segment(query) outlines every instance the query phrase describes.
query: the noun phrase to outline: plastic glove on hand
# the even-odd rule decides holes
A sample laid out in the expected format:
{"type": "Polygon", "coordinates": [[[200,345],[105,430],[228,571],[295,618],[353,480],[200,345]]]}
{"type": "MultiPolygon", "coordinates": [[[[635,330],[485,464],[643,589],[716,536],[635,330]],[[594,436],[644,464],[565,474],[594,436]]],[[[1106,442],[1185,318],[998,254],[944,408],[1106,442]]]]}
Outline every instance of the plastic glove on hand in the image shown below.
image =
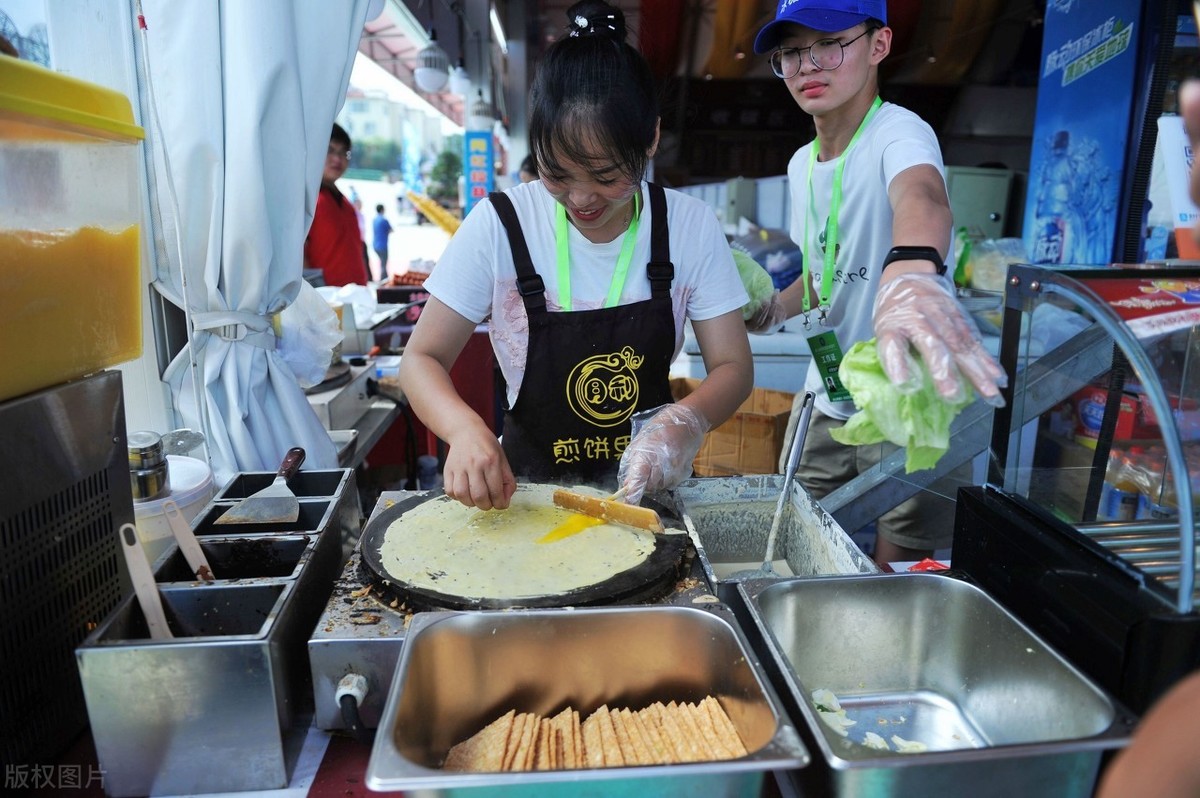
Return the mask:
{"type": "Polygon", "coordinates": [[[745,321],[748,332],[763,335],[772,334],[778,331],[789,318],[788,312],[781,297],[779,290],[775,290],[761,305],[750,318],[745,321]]]}
{"type": "Polygon", "coordinates": [[[624,492],[624,502],[637,505],[645,492],[654,492],[672,488],[691,475],[693,462],[710,426],[699,412],[683,404],[670,404],[635,414],[633,421],[633,437],[621,457],[617,479],[624,492]]]}
{"type": "Polygon", "coordinates": [[[962,401],[965,388],[961,378],[965,377],[987,403],[997,407],[1004,405],[999,390],[1007,384],[1007,375],[983,347],[976,325],[955,298],[952,289],[939,277],[929,274],[903,274],[881,286],[875,301],[874,326],[880,362],[888,377],[902,393],[912,393],[919,385],[919,374],[910,352],[915,351],[920,355],[929,371],[939,395],[949,401],[962,401]]]}

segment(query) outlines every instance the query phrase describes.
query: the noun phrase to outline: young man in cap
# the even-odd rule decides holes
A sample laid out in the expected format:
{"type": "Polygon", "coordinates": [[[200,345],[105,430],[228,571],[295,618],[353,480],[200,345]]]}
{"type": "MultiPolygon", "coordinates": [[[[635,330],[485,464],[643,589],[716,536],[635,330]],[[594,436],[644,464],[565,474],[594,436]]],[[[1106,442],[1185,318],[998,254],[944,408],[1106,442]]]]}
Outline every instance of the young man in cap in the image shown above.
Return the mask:
{"type": "MultiPolygon", "coordinates": [[[[755,53],[768,54],[773,72],[784,81],[797,104],[813,117],[817,138],[798,150],[787,166],[792,203],[790,233],[803,254],[803,277],[772,298],[748,324],[752,332],[774,332],[788,319],[801,314],[813,353],[805,388],[818,394],[797,476],[816,498],[825,496],[880,460],[880,446],[846,446],[833,441],[829,433],[856,411],[836,372],[844,354],[854,343],[876,338],[879,356],[889,378],[901,391],[915,390],[913,351],[923,359],[941,396],[955,400],[972,386],[987,400],[998,404],[1005,374],[981,346],[977,330],[958,304],[945,263],[951,247],[952,222],[938,141],[929,126],[912,112],[878,98],[878,69],[892,47],[885,0],[780,0],[775,19],[756,34],[755,53]]],[[[953,507],[946,499],[924,492],[880,517],[874,559],[879,563],[918,560],[951,543],[953,507]]],[[[950,475],[969,481],[969,464],[950,475]]]]}

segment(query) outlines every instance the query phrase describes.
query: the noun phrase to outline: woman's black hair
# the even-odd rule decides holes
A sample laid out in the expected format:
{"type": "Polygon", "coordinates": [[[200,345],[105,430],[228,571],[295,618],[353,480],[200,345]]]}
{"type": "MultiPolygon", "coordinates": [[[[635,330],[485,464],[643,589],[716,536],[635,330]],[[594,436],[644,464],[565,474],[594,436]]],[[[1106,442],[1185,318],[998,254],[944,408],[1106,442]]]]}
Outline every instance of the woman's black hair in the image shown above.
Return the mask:
{"type": "Polygon", "coordinates": [[[586,167],[594,176],[612,179],[618,174],[632,181],[640,181],[649,163],[649,150],[654,142],[660,113],[654,77],[646,60],[626,40],[624,13],[602,0],[582,0],[568,8],[568,34],[549,47],[537,68],[530,95],[529,145],[540,172],[553,178],[566,172],[563,163],[569,161],[586,167]]]}

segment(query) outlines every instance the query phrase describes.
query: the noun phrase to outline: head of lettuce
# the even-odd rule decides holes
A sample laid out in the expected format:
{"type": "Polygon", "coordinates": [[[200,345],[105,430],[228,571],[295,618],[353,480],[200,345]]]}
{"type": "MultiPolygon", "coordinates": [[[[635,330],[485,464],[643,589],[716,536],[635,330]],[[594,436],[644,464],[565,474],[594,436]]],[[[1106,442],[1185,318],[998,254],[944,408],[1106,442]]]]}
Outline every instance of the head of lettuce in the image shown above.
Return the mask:
{"type": "Polygon", "coordinates": [[[947,450],[950,442],[950,425],[959,412],[975,399],[968,385],[960,394],[965,398],[956,402],[947,401],[937,393],[926,365],[918,359],[921,375],[920,388],[912,393],[902,393],[888,380],[877,354],[876,340],[855,343],[846,354],[838,370],[842,384],[849,390],[859,411],[851,417],[843,427],[830,430],[834,440],[847,445],[867,445],[888,441],[906,448],[906,472],[931,469],[947,450]]]}

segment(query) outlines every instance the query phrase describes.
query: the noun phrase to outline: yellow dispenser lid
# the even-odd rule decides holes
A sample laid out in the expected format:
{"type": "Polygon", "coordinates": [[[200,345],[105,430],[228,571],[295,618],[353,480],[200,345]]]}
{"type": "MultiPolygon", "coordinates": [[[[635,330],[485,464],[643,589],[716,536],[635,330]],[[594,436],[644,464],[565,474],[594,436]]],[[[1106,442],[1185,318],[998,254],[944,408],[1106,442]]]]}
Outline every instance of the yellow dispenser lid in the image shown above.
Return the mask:
{"type": "Polygon", "coordinates": [[[0,138],[57,138],[50,130],[97,135],[111,139],[140,140],[144,138],[144,130],[135,124],[131,105],[127,97],[119,92],[54,72],[34,63],[0,55],[0,138]],[[28,125],[38,129],[35,133],[28,125]]]}

